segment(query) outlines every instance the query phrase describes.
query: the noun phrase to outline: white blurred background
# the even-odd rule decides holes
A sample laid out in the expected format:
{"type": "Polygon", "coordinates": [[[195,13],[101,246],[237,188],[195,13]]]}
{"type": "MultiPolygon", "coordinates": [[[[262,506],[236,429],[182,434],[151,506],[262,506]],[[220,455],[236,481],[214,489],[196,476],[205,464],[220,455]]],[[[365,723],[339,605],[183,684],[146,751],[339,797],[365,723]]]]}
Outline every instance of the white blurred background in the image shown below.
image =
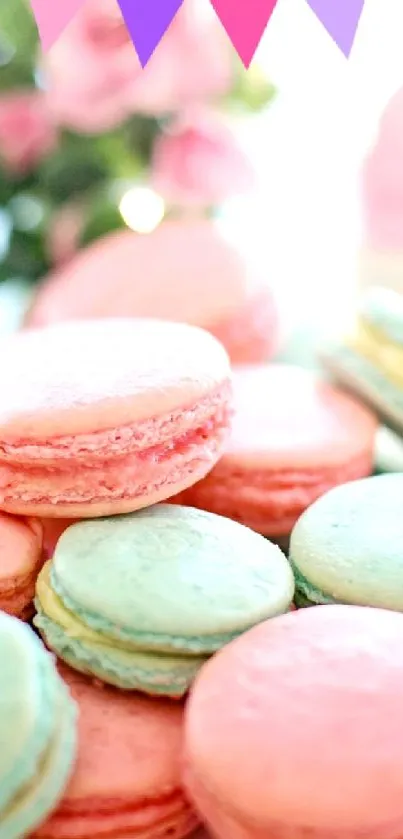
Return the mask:
{"type": "Polygon", "coordinates": [[[361,240],[359,186],[359,177],[362,160],[374,137],[381,112],[390,97],[403,82],[403,0],[367,0],[351,57],[348,62],[330,38],[304,0],[279,0],[256,58],[265,68],[278,87],[279,95],[271,110],[261,117],[260,131],[253,125],[248,126],[248,141],[258,154],[261,177],[259,203],[254,216],[263,229],[268,248],[269,268],[273,279],[283,292],[287,313],[291,322],[302,316],[316,327],[321,324],[324,331],[337,325],[344,316],[355,288],[358,252],[361,240]]]}

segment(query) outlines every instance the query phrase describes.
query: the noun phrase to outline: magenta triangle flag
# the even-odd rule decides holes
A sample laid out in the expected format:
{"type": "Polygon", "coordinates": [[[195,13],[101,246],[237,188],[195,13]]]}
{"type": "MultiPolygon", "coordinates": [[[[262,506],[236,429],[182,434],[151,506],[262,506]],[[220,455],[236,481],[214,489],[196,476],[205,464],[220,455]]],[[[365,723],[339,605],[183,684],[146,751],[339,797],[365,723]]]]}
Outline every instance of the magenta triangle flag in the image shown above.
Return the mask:
{"type": "Polygon", "coordinates": [[[347,58],[350,55],[366,0],[307,0],[308,4],[342,52],[347,58]]]}
{"type": "Polygon", "coordinates": [[[241,59],[245,67],[249,67],[270,19],[277,4],[278,0],[209,0],[241,59]]]}
{"type": "Polygon", "coordinates": [[[55,43],[63,31],[83,5],[85,4],[86,0],[30,0],[31,5],[36,21],[43,49],[46,51],[55,43]]]}

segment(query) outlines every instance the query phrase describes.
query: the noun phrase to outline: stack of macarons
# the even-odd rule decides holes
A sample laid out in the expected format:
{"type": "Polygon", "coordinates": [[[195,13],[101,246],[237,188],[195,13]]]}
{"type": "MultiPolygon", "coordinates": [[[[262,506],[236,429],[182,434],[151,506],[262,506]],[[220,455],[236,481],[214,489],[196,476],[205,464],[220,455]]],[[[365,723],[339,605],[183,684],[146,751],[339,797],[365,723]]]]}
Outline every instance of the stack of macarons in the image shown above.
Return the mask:
{"type": "MultiPolygon", "coordinates": [[[[400,664],[403,634],[402,572],[399,551],[403,536],[399,504],[403,475],[371,477],[378,425],[376,400],[356,398],[307,370],[267,361],[267,351],[252,352],[239,294],[230,312],[211,283],[201,324],[191,298],[184,300],[187,323],[176,323],[182,280],[159,320],[147,319],[149,300],[137,317],[94,318],[95,311],[74,311],[74,276],[70,277],[72,309],[67,318],[46,315],[64,309],[55,280],[40,328],[23,330],[0,343],[6,363],[0,372],[0,609],[33,623],[33,628],[0,612],[0,658],[5,700],[0,768],[0,839],[31,835],[38,839],[184,839],[204,821],[219,839],[297,839],[363,835],[376,839],[399,839],[403,833],[402,760],[396,745],[403,727],[403,669],[400,664]],[[288,543],[291,533],[289,560],[277,544],[288,543]],[[329,757],[322,749],[329,737],[329,757]]],[[[381,309],[367,308],[365,338],[378,342],[370,363],[397,364],[398,320],[389,313],[386,328],[381,309]]],[[[209,249],[210,224],[189,222],[188,232],[225,263],[227,251],[209,249]]],[[[175,263],[167,225],[159,233],[169,266],[175,263]]],[[[124,236],[129,251],[143,246],[124,236]]],[[[106,263],[113,240],[103,244],[106,263]]]]}
{"type": "Polygon", "coordinates": [[[273,363],[269,365],[242,366],[235,369],[233,376],[235,411],[230,439],[222,458],[206,477],[180,494],[176,500],[180,503],[202,508],[237,520],[270,538],[285,544],[295,523],[306,508],[332,487],[372,474],[377,421],[371,411],[350,396],[321,380],[313,372],[289,365],[273,363]]]}
{"type": "MultiPolygon", "coordinates": [[[[57,685],[68,684],[65,714],[70,709],[68,732],[72,744],[60,758],[55,737],[55,779],[39,774],[38,804],[27,818],[18,809],[20,821],[42,839],[108,836],[153,839],[189,836],[199,820],[186,800],[180,777],[183,719],[182,699],[209,657],[253,626],[288,611],[293,606],[294,580],[290,565],[279,548],[242,524],[209,512],[165,503],[210,472],[225,449],[233,411],[231,373],[227,354],[217,339],[197,327],[165,321],[123,319],[75,321],[35,330],[24,330],[2,341],[3,356],[10,361],[0,372],[3,399],[0,409],[0,532],[3,551],[4,607],[26,619],[31,618],[33,593],[36,587],[34,627],[59,660],[59,673],[31,629],[17,622],[42,659],[51,662],[57,685]],[[75,720],[76,708],[80,711],[78,733],[75,720]],[[49,551],[51,532],[57,544],[49,551]],[[121,733],[131,724],[130,737],[121,733]]],[[[4,724],[13,736],[14,716],[7,711],[4,724]]],[[[25,834],[25,827],[6,834],[8,839],[25,834]]],[[[32,761],[29,778],[40,770],[32,761]]]]}
{"type": "Polygon", "coordinates": [[[375,288],[364,295],[359,310],[356,324],[351,335],[325,349],[323,353],[323,363],[337,381],[354,393],[376,411],[384,422],[401,435],[403,431],[403,295],[390,290],[375,288]]]}

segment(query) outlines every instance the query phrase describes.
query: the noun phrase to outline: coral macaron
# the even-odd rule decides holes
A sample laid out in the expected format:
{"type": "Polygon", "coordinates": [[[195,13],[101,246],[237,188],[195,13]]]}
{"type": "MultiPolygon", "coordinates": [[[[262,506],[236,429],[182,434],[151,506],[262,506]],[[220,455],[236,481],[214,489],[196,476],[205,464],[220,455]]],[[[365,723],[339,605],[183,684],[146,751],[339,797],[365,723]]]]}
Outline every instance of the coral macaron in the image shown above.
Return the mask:
{"type": "Polygon", "coordinates": [[[276,302],[260,264],[251,252],[243,252],[239,242],[232,241],[222,233],[218,224],[210,220],[176,220],[165,221],[147,236],[139,236],[127,230],[109,235],[82,251],[70,262],[48,278],[37,293],[27,319],[28,326],[44,326],[78,318],[128,317],[151,318],[187,323],[208,330],[222,342],[234,363],[268,361],[279,346],[279,320],[276,302]]]}
{"type": "Polygon", "coordinates": [[[162,700],[158,702],[132,694],[124,694],[112,688],[96,685],[68,668],[61,666],[60,671],[79,708],[78,757],[75,771],[59,807],[34,835],[36,839],[101,839],[181,839],[193,832],[199,821],[186,799],[181,786],[181,760],[183,748],[183,709],[181,705],[162,700]]]}
{"type": "Polygon", "coordinates": [[[401,839],[403,830],[403,614],[352,606],[319,606],[278,617],[251,630],[221,652],[205,666],[196,683],[188,705],[185,739],[187,789],[216,839],[352,839],[401,839]]]}
{"type": "Polygon", "coordinates": [[[34,611],[33,603],[36,579],[43,563],[43,529],[39,520],[31,518],[17,518],[0,512],[0,609],[23,620],[31,618],[34,611]]]}
{"type": "Polygon", "coordinates": [[[194,327],[165,322],[129,319],[69,323],[45,329],[21,332],[4,339],[0,344],[3,358],[7,359],[0,372],[1,405],[0,410],[0,508],[9,512],[47,517],[75,518],[99,516],[134,510],[166,498],[204,476],[212,467],[221,453],[229,427],[231,389],[228,357],[219,343],[207,333],[194,327]]]}
{"type": "Polygon", "coordinates": [[[237,520],[269,537],[286,537],[301,514],[313,501],[333,486],[370,474],[372,467],[377,423],[370,411],[348,396],[317,378],[313,373],[285,364],[235,367],[234,378],[235,411],[232,431],[226,451],[214,469],[201,481],[179,496],[178,502],[205,509],[237,520]]]}

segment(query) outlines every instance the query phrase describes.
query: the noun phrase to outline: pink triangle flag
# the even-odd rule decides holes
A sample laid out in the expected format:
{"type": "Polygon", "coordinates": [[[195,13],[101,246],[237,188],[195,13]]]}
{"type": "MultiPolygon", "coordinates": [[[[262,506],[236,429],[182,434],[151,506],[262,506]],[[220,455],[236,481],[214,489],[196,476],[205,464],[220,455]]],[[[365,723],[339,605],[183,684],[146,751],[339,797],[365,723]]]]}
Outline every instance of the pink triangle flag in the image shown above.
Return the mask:
{"type": "Polygon", "coordinates": [[[210,0],[215,11],[241,59],[245,67],[249,67],[270,19],[277,4],[278,0],[210,0]]]}
{"type": "Polygon", "coordinates": [[[63,31],[83,5],[85,4],[86,0],[30,0],[36,21],[43,49],[46,51],[55,43],[63,31]]]}

